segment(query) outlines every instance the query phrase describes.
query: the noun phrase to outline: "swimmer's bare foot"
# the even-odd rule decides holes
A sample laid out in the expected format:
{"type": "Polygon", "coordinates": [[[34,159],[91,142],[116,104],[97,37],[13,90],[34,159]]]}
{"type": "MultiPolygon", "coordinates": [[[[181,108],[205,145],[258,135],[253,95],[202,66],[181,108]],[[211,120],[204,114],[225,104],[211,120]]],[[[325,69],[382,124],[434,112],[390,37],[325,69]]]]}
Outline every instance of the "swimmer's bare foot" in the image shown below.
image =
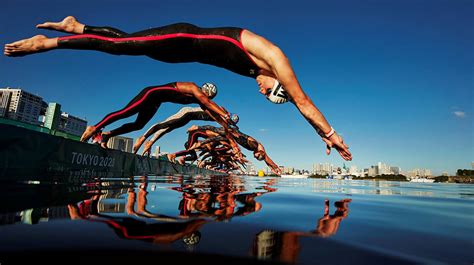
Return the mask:
{"type": "Polygon", "coordinates": [[[40,24],[36,25],[37,28],[41,28],[50,30],[54,30],[68,33],[79,34],[83,34],[84,30],[84,24],[80,23],[72,16],[68,16],[59,22],[47,22],[40,24]]]}
{"type": "Polygon", "coordinates": [[[22,56],[33,53],[37,53],[46,51],[57,47],[57,38],[48,38],[43,35],[36,35],[36,36],[11,43],[4,45],[4,55],[9,56],[22,56]]]}
{"type": "Polygon", "coordinates": [[[169,161],[175,163],[175,161],[176,155],[174,154],[168,154],[167,157],[169,161]]]}
{"type": "Polygon", "coordinates": [[[153,142],[151,141],[145,141],[144,148],[142,155],[145,156],[145,155],[150,156],[151,154],[151,147],[153,146],[153,142]]]}
{"type": "Polygon", "coordinates": [[[93,136],[96,131],[96,127],[94,126],[88,126],[82,135],[80,141],[82,142],[86,142],[93,136]]]}
{"type": "Polygon", "coordinates": [[[198,168],[202,168],[204,164],[204,162],[203,161],[199,161],[198,159],[197,164],[198,168]]]}
{"type": "Polygon", "coordinates": [[[185,164],[185,160],[184,157],[180,157],[178,160],[178,162],[180,165],[184,165],[185,164]]]}
{"type": "Polygon", "coordinates": [[[190,132],[198,129],[198,126],[197,125],[193,125],[189,128],[188,129],[187,131],[190,132]]]}
{"type": "Polygon", "coordinates": [[[136,142],[133,147],[133,152],[135,155],[143,143],[145,139],[145,137],[143,136],[139,136],[141,137],[137,138],[136,142]]]}

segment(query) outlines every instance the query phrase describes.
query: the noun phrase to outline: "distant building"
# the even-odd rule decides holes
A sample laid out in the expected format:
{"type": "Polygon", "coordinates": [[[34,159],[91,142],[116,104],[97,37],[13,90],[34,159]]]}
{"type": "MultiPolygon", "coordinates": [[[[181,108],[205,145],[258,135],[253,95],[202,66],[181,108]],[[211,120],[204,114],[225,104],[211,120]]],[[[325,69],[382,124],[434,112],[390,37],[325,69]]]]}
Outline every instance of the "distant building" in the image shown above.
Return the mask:
{"type": "Polygon", "coordinates": [[[295,172],[294,167],[284,167],[283,174],[293,174],[295,172]]]}
{"type": "Polygon", "coordinates": [[[351,175],[353,175],[358,176],[359,174],[357,168],[357,166],[352,165],[349,169],[348,173],[351,175]]]}
{"type": "Polygon", "coordinates": [[[428,177],[432,176],[431,170],[427,169],[414,169],[412,170],[407,172],[408,176],[411,177],[428,177]]]}
{"type": "Polygon", "coordinates": [[[87,126],[87,121],[83,119],[74,116],[65,112],[61,112],[61,105],[57,103],[49,103],[44,117],[43,126],[51,130],[56,130],[60,131],[77,136],[81,136],[85,130],[87,126]]]}
{"type": "Polygon", "coordinates": [[[21,89],[13,89],[8,87],[0,89],[0,117],[16,120],[36,125],[40,125],[38,120],[44,103],[41,97],[32,94],[21,89]]]}
{"type": "Polygon", "coordinates": [[[397,175],[401,173],[401,169],[400,167],[392,166],[390,168],[390,172],[393,174],[397,175]]]}
{"type": "Polygon", "coordinates": [[[246,167],[245,173],[248,175],[257,175],[257,172],[255,166],[252,162],[249,161],[247,164],[247,169],[246,167]]]}
{"type": "Polygon", "coordinates": [[[81,136],[85,130],[87,126],[87,121],[83,119],[76,117],[65,112],[62,112],[60,118],[59,126],[58,130],[74,135],[81,136]]]}
{"type": "Polygon", "coordinates": [[[313,164],[313,174],[326,175],[331,175],[334,168],[334,167],[332,164],[326,163],[323,164],[321,163],[317,164],[313,164]]]}
{"type": "Polygon", "coordinates": [[[378,162],[377,167],[376,165],[377,171],[377,175],[387,175],[391,174],[390,167],[387,165],[381,162],[378,162]]]}
{"type": "Polygon", "coordinates": [[[119,136],[115,136],[115,137],[110,138],[107,144],[107,147],[113,149],[131,153],[132,152],[133,144],[133,139],[128,137],[119,136]]]}
{"type": "Polygon", "coordinates": [[[155,149],[154,154],[153,152],[153,157],[157,158],[158,157],[160,156],[161,152],[160,146],[156,146],[155,149]]]}
{"type": "Polygon", "coordinates": [[[372,167],[368,168],[368,172],[367,173],[369,177],[375,177],[378,173],[378,167],[376,166],[370,166],[372,167]]]}
{"type": "Polygon", "coordinates": [[[57,130],[60,122],[61,105],[57,103],[49,103],[45,114],[44,122],[43,126],[51,130],[57,130]]]}

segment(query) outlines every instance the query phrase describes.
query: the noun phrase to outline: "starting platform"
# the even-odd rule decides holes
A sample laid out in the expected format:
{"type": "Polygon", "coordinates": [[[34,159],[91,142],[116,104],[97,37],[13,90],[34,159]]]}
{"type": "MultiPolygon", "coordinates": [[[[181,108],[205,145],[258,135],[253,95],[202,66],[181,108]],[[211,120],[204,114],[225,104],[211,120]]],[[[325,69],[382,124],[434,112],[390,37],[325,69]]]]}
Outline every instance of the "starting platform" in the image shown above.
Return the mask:
{"type": "Polygon", "coordinates": [[[110,149],[104,149],[97,145],[85,143],[23,128],[14,125],[0,124],[0,181],[42,179],[51,180],[51,176],[60,181],[79,181],[92,178],[127,178],[135,176],[192,175],[223,175],[223,173],[199,168],[194,165],[181,165],[170,162],[164,157],[152,158],[110,149]]]}

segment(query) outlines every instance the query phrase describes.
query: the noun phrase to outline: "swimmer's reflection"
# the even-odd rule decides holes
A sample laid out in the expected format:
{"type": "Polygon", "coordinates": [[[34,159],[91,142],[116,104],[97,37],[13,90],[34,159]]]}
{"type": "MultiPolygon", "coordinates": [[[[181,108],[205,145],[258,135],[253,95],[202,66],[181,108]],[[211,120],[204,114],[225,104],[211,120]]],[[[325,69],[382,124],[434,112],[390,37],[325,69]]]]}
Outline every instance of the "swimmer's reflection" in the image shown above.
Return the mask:
{"type": "Polygon", "coordinates": [[[321,237],[326,238],[335,235],[339,228],[341,221],[347,217],[349,212],[348,205],[352,200],[350,199],[344,199],[333,203],[336,208],[334,214],[330,215],[329,200],[325,200],[325,205],[324,214],[318,221],[316,230],[307,232],[301,231],[279,231],[265,230],[256,235],[253,248],[253,254],[260,259],[276,259],[285,262],[296,263],[300,248],[299,237],[321,237]]]}
{"type": "MultiPolygon", "coordinates": [[[[199,181],[198,189],[188,181],[180,181],[180,186],[172,189],[183,193],[183,197],[178,207],[180,214],[176,217],[153,213],[147,209],[149,189],[149,183],[146,177],[141,177],[137,188],[125,188],[118,191],[100,191],[89,199],[76,204],[67,205],[71,219],[83,219],[96,222],[102,222],[107,224],[122,238],[140,240],[160,244],[170,244],[180,239],[188,246],[192,246],[198,243],[201,235],[199,230],[206,222],[227,220],[235,216],[243,216],[262,209],[261,204],[255,201],[256,197],[276,190],[266,185],[262,188],[263,192],[258,192],[243,194],[245,189],[239,180],[233,181],[225,180],[221,177],[219,181],[211,181],[209,185],[199,181]],[[120,198],[124,193],[128,195],[125,204],[106,205],[103,200],[108,199],[120,198]],[[110,212],[115,213],[125,213],[128,215],[118,217],[109,215],[110,212]]],[[[269,186],[272,182],[266,182],[269,186]]]]}
{"type": "Polygon", "coordinates": [[[182,199],[179,204],[180,216],[185,217],[208,217],[212,218],[216,221],[225,221],[237,216],[243,216],[260,211],[262,207],[261,203],[257,202],[256,198],[264,194],[276,191],[276,189],[269,186],[274,184],[274,178],[264,183],[259,192],[246,193],[243,185],[237,180],[233,178],[220,178],[220,185],[210,185],[208,191],[205,191],[207,187],[203,187],[202,185],[198,188],[192,185],[186,184],[171,189],[182,192],[182,199]]]}

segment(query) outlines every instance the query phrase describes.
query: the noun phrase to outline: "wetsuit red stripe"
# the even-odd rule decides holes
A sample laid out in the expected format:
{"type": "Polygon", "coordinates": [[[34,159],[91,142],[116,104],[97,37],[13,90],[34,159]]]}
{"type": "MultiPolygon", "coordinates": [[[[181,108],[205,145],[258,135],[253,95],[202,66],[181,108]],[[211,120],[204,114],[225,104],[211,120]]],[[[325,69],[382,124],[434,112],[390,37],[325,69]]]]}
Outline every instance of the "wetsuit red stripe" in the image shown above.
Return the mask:
{"type": "Polygon", "coordinates": [[[208,135],[204,132],[200,131],[196,131],[194,132],[193,132],[190,138],[189,143],[189,147],[191,147],[197,140],[197,138],[201,136],[201,137],[206,138],[207,136],[208,135]]]}
{"type": "Polygon", "coordinates": [[[131,105],[122,110],[112,114],[104,118],[101,122],[94,126],[98,129],[101,128],[101,125],[111,118],[117,116],[117,115],[121,115],[126,112],[135,107],[139,105],[146,99],[149,94],[155,91],[160,90],[173,90],[177,91],[177,88],[173,87],[156,87],[147,91],[143,97],[139,100],[135,102],[131,105]]]}
{"type": "MultiPolygon", "coordinates": [[[[215,39],[227,41],[232,43],[239,48],[244,51],[249,58],[256,65],[250,55],[245,49],[242,44],[242,43],[230,37],[219,35],[204,35],[185,33],[174,33],[172,34],[168,34],[156,36],[131,37],[119,38],[106,37],[97,35],[89,34],[75,35],[71,36],[59,37],[58,41],[74,39],[89,38],[98,39],[111,42],[116,42],[139,41],[156,41],[173,38],[177,38],[179,37],[183,38],[206,39],[215,39]]],[[[241,33],[242,36],[243,29],[241,33]]]]}

